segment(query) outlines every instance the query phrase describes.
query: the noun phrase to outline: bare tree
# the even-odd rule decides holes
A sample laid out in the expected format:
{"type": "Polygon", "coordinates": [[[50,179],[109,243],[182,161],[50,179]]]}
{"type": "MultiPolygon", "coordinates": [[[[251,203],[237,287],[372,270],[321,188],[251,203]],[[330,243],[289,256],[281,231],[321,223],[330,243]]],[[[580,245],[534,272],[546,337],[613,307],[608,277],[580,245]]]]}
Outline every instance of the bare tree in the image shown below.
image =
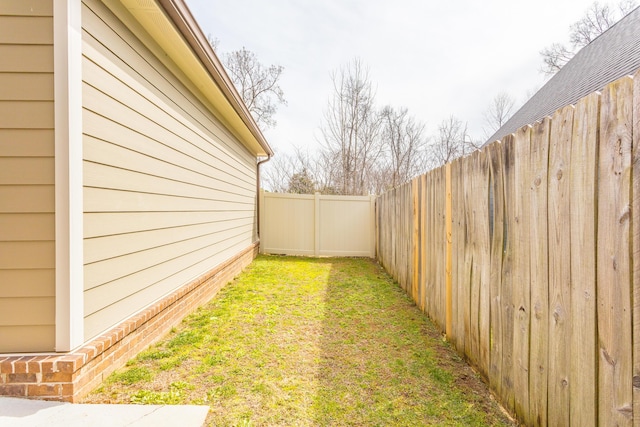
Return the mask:
{"type": "Polygon", "coordinates": [[[550,46],[543,49],[540,53],[543,59],[544,64],[541,70],[545,75],[553,75],[563,67],[575,54],[580,49],[588,44],[636,7],[636,0],[623,0],[618,3],[617,11],[606,4],[602,5],[596,1],[590,7],[582,18],[570,26],[569,33],[570,46],[560,43],[555,43],[550,46]]]}
{"type": "Polygon", "coordinates": [[[385,106],[381,112],[382,124],[381,139],[384,155],[377,170],[377,176],[374,180],[376,193],[381,193],[402,184],[425,170],[424,166],[426,141],[424,134],[424,124],[418,122],[408,114],[408,110],[404,108],[397,110],[390,106],[385,106]]]}
{"type": "Polygon", "coordinates": [[[515,101],[507,92],[501,92],[493,98],[491,103],[485,111],[483,115],[485,120],[486,126],[484,130],[485,134],[485,139],[488,138],[504,125],[504,124],[511,116],[515,101]]]}
{"type": "Polygon", "coordinates": [[[288,192],[289,183],[293,174],[295,173],[297,167],[295,158],[285,153],[279,153],[277,152],[270,161],[264,164],[262,170],[262,180],[261,184],[263,188],[273,192],[283,193],[288,192]]]}
{"type": "Polygon", "coordinates": [[[375,94],[366,69],[359,60],[356,59],[332,74],[333,88],[333,95],[328,104],[321,129],[323,141],[323,155],[326,161],[336,163],[336,167],[332,172],[332,185],[340,194],[366,194],[370,192],[369,178],[381,152],[378,135],[380,126],[380,120],[374,102],[375,94]]]}
{"type": "Polygon", "coordinates": [[[442,121],[439,127],[438,132],[429,148],[429,159],[431,167],[437,167],[445,164],[457,158],[468,154],[477,148],[477,142],[473,141],[467,131],[467,124],[458,119],[454,116],[450,116],[449,118],[442,121]]]}
{"type": "Polygon", "coordinates": [[[331,163],[326,163],[322,155],[316,153],[312,153],[299,147],[294,147],[293,153],[278,152],[271,161],[265,164],[263,175],[263,184],[265,188],[273,192],[284,193],[312,194],[316,191],[334,194],[329,184],[332,171],[331,163]]]}
{"type": "Polygon", "coordinates": [[[207,40],[210,45],[214,51],[215,52],[217,52],[220,44],[220,40],[216,37],[212,36],[211,34],[207,34],[207,40]]]}
{"type": "Polygon", "coordinates": [[[543,64],[542,72],[547,75],[553,75],[559,70],[573,57],[575,53],[564,45],[560,43],[555,43],[550,46],[544,48],[540,53],[543,59],[544,66],[543,64]]]}
{"type": "MultiPolygon", "coordinates": [[[[259,62],[256,54],[244,48],[223,55],[223,63],[230,77],[259,127],[264,130],[276,125],[274,117],[279,104],[286,104],[283,91],[278,82],[285,68],[279,65],[271,65],[267,68],[259,62]]],[[[216,40],[210,41],[215,48],[217,44],[216,40]]]]}

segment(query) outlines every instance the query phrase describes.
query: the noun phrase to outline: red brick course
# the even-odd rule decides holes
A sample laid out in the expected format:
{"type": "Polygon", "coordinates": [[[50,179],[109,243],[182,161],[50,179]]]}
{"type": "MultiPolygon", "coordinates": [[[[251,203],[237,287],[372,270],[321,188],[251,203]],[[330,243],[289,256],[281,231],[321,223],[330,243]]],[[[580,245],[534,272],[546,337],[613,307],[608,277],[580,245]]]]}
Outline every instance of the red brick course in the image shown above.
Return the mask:
{"type": "Polygon", "coordinates": [[[0,355],[0,396],[10,396],[59,401],[77,402],[97,386],[112,372],[123,365],[138,353],[159,340],[187,315],[214,297],[221,288],[239,274],[258,254],[258,244],[253,244],[235,257],[177,290],[153,306],[133,316],[114,328],[72,352],[55,355],[39,355],[22,356],[0,355]]]}

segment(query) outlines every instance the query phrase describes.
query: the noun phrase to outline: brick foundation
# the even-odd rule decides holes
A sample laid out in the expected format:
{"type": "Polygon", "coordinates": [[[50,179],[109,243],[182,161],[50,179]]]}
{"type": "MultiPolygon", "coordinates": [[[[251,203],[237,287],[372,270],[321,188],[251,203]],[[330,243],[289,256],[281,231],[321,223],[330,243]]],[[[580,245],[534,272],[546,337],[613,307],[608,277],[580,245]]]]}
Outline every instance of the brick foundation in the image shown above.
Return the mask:
{"type": "Polygon", "coordinates": [[[233,258],[164,298],[155,305],[132,317],[73,352],[53,355],[42,355],[22,356],[0,355],[0,396],[26,397],[26,398],[74,402],[78,401],[96,387],[112,372],[123,365],[138,353],[159,340],[165,335],[187,315],[214,297],[221,288],[235,277],[258,255],[258,244],[254,244],[233,258]]]}

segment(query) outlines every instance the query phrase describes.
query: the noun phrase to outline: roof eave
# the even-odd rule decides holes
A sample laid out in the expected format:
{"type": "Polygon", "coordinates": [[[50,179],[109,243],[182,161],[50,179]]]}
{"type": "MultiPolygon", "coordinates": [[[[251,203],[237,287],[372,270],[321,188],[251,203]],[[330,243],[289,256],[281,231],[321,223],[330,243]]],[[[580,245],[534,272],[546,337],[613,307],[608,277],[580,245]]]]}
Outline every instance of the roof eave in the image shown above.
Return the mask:
{"type": "MultiPolygon", "coordinates": [[[[154,7],[146,1],[134,0],[120,0],[130,12],[160,45],[164,44],[171,48],[166,50],[169,56],[174,55],[174,61],[188,75],[197,73],[183,58],[190,56],[194,58],[190,65],[199,63],[200,75],[200,82],[206,81],[205,72],[210,83],[215,85],[210,94],[214,106],[221,103],[226,105],[220,106],[220,112],[234,129],[236,134],[243,144],[257,156],[273,156],[273,151],[245,105],[242,99],[189,9],[184,0],[156,0],[158,12],[149,13],[150,8],[154,7]],[[166,27],[160,26],[155,18],[160,14],[170,24],[182,40],[176,43],[177,35],[167,34],[166,27]]],[[[197,84],[206,93],[208,89],[197,84]]]]}

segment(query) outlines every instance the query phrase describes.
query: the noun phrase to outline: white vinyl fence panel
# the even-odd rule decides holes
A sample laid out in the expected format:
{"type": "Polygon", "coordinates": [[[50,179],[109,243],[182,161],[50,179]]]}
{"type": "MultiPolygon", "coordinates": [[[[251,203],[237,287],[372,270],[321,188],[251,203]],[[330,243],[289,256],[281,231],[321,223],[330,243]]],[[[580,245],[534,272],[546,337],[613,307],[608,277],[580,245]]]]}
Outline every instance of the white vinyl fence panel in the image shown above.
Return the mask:
{"type": "Polygon", "coordinates": [[[262,253],[315,256],[358,256],[375,257],[375,198],[367,196],[344,196],[306,195],[267,193],[262,190],[260,235],[261,244],[260,249],[262,253]]]}

